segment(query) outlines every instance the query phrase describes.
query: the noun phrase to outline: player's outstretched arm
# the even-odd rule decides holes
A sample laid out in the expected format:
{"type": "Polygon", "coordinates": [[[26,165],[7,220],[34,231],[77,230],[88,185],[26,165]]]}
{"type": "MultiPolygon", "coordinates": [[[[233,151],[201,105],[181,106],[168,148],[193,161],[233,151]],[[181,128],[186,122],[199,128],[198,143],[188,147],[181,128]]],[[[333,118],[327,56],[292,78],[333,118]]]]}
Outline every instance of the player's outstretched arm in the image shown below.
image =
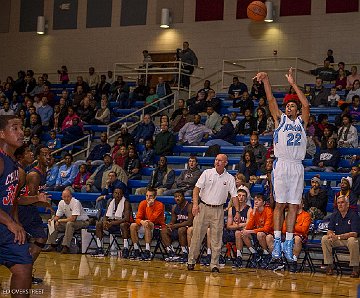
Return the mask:
{"type": "Polygon", "coordinates": [[[274,119],[275,123],[277,123],[281,115],[281,112],[278,106],[277,102],[272,93],[271,86],[269,79],[268,74],[264,72],[259,72],[255,77],[259,83],[263,82],[266,95],[269,106],[269,108],[270,112],[274,119]]]}
{"type": "Polygon", "coordinates": [[[310,107],[308,101],[306,97],[299,87],[297,85],[293,76],[293,70],[291,67],[288,72],[289,73],[285,75],[289,83],[294,89],[300,100],[302,107],[302,114],[301,116],[305,124],[305,128],[306,127],[309,121],[310,113],[310,107]]]}

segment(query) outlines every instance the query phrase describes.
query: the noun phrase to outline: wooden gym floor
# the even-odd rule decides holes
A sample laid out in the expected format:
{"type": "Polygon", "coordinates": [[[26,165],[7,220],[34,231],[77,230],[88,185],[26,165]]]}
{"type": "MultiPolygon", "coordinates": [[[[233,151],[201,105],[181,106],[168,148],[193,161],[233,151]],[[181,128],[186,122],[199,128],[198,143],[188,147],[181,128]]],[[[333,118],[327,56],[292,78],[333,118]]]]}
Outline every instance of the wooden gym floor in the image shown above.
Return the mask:
{"type": "MultiPolygon", "coordinates": [[[[86,255],[62,255],[58,253],[42,253],[36,263],[36,277],[44,278],[44,283],[33,287],[37,292],[30,297],[165,297],[171,298],[176,297],[208,297],[212,298],[223,297],[277,297],[358,297],[357,290],[360,279],[352,279],[347,276],[327,276],[321,273],[312,274],[308,273],[299,273],[293,274],[282,271],[275,273],[271,271],[244,269],[233,270],[229,264],[218,273],[214,274],[207,268],[196,265],[195,271],[187,272],[186,265],[155,260],[148,262],[124,260],[113,257],[96,258],[86,255]]],[[[9,297],[6,293],[9,288],[9,279],[10,275],[6,268],[0,266],[0,297],[9,297]]]]}

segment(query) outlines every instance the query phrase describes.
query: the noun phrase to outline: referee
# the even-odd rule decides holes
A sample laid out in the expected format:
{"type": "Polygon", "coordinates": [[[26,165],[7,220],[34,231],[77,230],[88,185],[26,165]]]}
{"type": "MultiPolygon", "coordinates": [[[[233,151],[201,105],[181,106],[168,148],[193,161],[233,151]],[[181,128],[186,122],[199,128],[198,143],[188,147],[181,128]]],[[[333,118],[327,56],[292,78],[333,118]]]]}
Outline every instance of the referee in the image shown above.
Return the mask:
{"type": "Polygon", "coordinates": [[[205,170],[198,180],[193,191],[193,205],[192,212],[194,216],[193,227],[193,233],[188,260],[188,270],[194,270],[196,260],[199,254],[200,246],[205,235],[208,227],[210,227],[212,256],[210,266],[212,272],[219,272],[219,259],[222,243],[222,237],[224,221],[224,213],[223,206],[226,202],[229,192],[236,210],[235,221],[239,220],[239,201],[236,199],[237,193],[234,177],[227,172],[225,168],[228,163],[228,157],[224,154],[218,154],[214,163],[214,168],[205,170]]]}

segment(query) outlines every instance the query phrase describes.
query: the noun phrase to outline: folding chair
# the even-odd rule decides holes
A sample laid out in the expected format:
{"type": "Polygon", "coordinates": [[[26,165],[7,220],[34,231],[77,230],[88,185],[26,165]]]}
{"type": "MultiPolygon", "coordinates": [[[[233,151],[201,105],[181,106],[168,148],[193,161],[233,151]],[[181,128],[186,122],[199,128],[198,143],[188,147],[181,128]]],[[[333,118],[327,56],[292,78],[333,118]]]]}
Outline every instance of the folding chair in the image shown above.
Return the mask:
{"type": "Polygon", "coordinates": [[[152,257],[152,259],[154,258],[157,253],[161,254],[163,259],[165,259],[166,251],[166,249],[164,245],[161,240],[161,226],[155,225],[154,228],[153,232],[153,236],[152,240],[156,242],[152,257]]]}

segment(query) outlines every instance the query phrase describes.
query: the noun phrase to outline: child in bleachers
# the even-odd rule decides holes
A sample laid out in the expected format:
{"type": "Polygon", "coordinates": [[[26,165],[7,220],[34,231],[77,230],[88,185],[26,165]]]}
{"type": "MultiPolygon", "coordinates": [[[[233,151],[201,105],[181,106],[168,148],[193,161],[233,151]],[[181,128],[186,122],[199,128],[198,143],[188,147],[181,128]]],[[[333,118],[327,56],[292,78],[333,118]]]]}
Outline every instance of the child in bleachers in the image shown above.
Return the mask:
{"type": "Polygon", "coordinates": [[[87,169],[87,165],[85,164],[81,164],[79,167],[79,171],[74,180],[74,182],[72,185],[72,187],[73,191],[77,192],[81,192],[81,188],[84,186],[86,186],[86,182],[91,175],[91,174],[87,169]]]}
{"type": "Polygon", "coordinates": [[[49,149],[54,150],[61,148],[61,142],[60,138],[58,138],[55,130],[51,130],[53,131],[50,131],[50,138],[51,138],[46,144],[46,145],[49,149]]]}
{"type": "Polygon", "coordinates": [[[231,122],[234,127],[235,128],[239,122],[239,120],[237,120],[237,118],[238,114],[235,112],[231,112],[230,116],[231,122]]]}
{"type": "Polygon", "coordinates": [[[328,97],[328,105],[331,107],[335,107],[337,106],[340,99],[340,96],[335,92],[337,91],[336,87],[332,87],[330,91],[330,95],[328,97]]]}

